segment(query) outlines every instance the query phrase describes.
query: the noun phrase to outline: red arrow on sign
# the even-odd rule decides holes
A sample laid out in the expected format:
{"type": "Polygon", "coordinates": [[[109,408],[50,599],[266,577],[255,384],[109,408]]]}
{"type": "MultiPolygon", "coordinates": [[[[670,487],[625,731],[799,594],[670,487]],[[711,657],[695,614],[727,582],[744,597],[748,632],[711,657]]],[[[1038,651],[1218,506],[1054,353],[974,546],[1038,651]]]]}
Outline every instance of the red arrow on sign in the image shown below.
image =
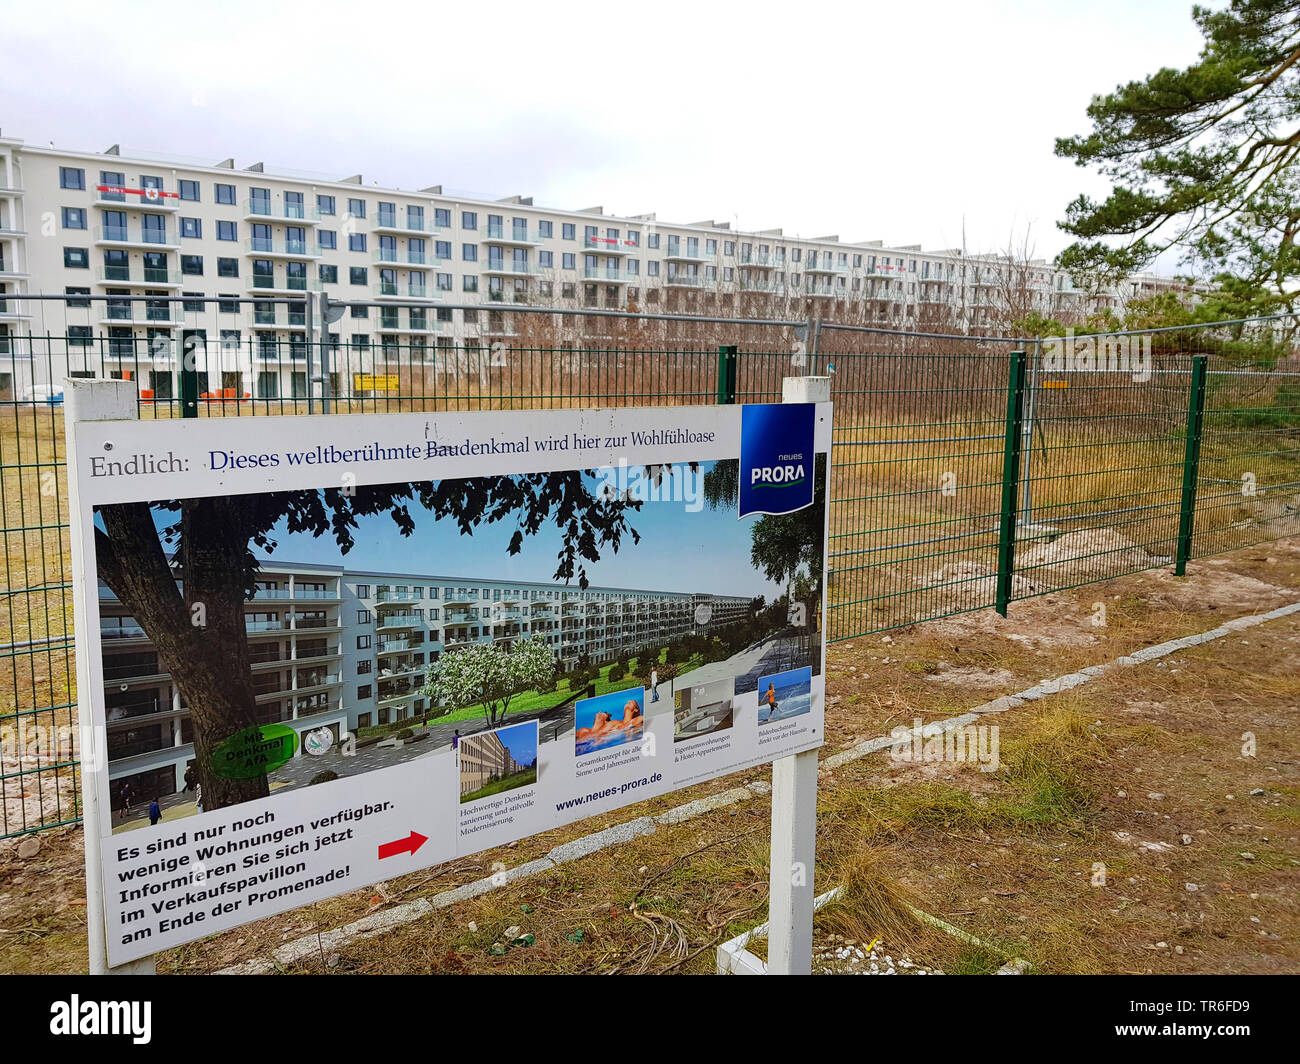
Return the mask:
{"type": "Polygon", "coordinates": [[[378,858],[382,859],[404,853],[413,854],[427,841],[427,837],[412,830],[407,838],[379,845],[378,850],[378,858]]]}

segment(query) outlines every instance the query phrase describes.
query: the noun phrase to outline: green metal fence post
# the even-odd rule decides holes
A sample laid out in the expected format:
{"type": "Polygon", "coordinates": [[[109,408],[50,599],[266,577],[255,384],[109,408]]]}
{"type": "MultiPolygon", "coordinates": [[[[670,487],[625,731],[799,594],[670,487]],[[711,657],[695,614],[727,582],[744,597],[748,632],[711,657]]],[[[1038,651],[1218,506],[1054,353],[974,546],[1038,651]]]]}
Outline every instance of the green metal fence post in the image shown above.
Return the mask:
{"type": "Polygon", "coordinates": [[[738,351],[737,345],[724,345],[719,347],[718,360],[717,403],[724,405],[730,405],[736,402],[736,394],[738,351]]]}
{"type": "Polygon", "coordinates": [[[1207,370],[1207,355],[1193,355],[1192,379],[1189,399],[1184,458],[1179,530],[1176,550],[1175,573],[1180,576],[1185,575],[1187,561],[1191,554],[1203,427],[1207,370]]]}
{"type": "Polygon", "coordinates": [[[1026,372],[1026,351],[1013,351],[1010,355],[1005,427],[1004,456],[995,608],[999,615],[1006,617],[1011,594],[1014,559],[1017,503],[1020,473],[1026,372]]]}

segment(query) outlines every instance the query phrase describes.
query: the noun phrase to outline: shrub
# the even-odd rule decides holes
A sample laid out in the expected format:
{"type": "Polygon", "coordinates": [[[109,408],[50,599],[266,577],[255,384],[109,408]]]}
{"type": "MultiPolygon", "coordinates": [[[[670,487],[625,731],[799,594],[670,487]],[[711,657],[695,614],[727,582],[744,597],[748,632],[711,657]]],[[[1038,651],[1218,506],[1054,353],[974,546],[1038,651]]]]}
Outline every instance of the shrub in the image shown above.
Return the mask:
{"type": "Polygon", "coordinates": [[[310,779],[308,785],[313,785],[331,781],[339,778],[338,774],[332,770],[326,770],[317,774],[310,779]]]}

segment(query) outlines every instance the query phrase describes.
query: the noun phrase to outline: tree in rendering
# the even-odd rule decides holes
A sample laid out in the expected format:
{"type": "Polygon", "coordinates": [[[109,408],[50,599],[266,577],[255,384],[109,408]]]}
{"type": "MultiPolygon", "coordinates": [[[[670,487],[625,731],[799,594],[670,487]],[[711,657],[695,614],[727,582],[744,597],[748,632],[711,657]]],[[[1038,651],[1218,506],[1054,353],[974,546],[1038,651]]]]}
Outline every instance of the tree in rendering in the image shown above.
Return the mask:
{"type": "Polygon", "coordinates": [[[1256,309],[1262,293],[1270,293],[1272,306],[1292,308],[1300,294],[1300,253],[1295,242],[1300,229],[1300,203],[1297,161],[1300,150],[1300,5],[1293,0],[1232,0],[1222,11],[1196,6],[1192,14],[1205,40],[1198,60],[1184,69],[1165,69],[1094,98],[1087,112],[1093,126],[1091,133],[1057,140],[1056,153],[1101,173],[1111,184],[1110,194],[1100,201],[1082,195],[1068,206],[1062,228],[1080,239],[1060,255],[1058,263],[1077,275],[1119,279],[1173,248],[1207,277],[1233,275],[1246,280],[1246,309],[1256,309]]]}
{"type": "Polygon", "coordinates": [[[253,592],[260,567],[252,549],[274,550],[273,530],[283,523],[289,532],[332,537],[345,556],[353,547],[358,518],[388,513],[404,537],[414,532],[417,513],[453,522],[464,536],[483,524],[507,521],[515,525],[507,552],[519,554],[524,540],[550,523],[562,533],[554,579],[587,585],[586,563],[598,561],[605,547],[617,552],[624,536],[640,539],[628,522],[628,511],[640,508],[635,500],[599,497],[589,489],[582,470],[561,472],[217,497],[155,503],[113,504],[99,508],[95,544],[99,575],[129,610],[156,647],[161,669],[169,672],[191,712],[196,760],[206,809],[215,809],[268,795],[267,778],[228,779],[214,772],[212,758],[219,743],[257,725],[244,615],[245,600],[253,592]]]}
{"type": "Polygon", "coordinates": [[[444,701],[456,710],[481,704],[488,727],[494,726],[505,718],[512,700],[517,694],[545,687],[554,674],[554,661],[550,650],[541,638],[516,641],[508,651],[493,643],[477,643],[444,654],[430,667],[424,692],[436,701],[444,701]]]}

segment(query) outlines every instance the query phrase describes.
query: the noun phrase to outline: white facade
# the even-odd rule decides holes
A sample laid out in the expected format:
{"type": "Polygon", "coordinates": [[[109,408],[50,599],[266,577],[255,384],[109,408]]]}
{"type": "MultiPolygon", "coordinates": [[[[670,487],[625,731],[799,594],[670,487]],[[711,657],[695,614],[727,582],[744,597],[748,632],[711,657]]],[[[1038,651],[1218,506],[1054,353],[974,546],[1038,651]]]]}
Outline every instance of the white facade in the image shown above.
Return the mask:
{"type": "Polygon", "coordinates": [[[422,348],[486,345],[519,329],[510,307],[518,303],[798,319],[817,317],[954,331],[983,327],[1009,298],[1050,315],[1075,315],[1131,296],[1180,287],[1173,281],[1143,274],[1120,291],[1087,302],[1065,274],[1045,262],[1022,263],[905,246],[786,236],[780,229],[745,234],[719,223],[670,224],[651,216],[613,217],[596,208],[574,211],[547,210],[520,196],[493,202],[443,195],[440,187],[408,192],[362,184],[361,176],[324,181],[235,167],[232,160],[208,166],[103,153],[68,152],[0,138],[0,353],[9,355],[0,392],[38,384],[43,374],[17,364],[28,356],[67,359],[67,373],[134,375],[158,399],[174,397],[177,345],[202,338],[203,391],[213,397],[300,398],[308,391],[306,312],[302,303],[232,302],[323,293],[332,301],[356,303],[326,334],[347,356],[329,382],[332,395],[368,393],[359,372],[386,373],[385,345],[402,348],[404,363],[422,348]],[[142,298],[75,306],[12,298],[25,292],[142,298]],[[227,304],[147,302],[144,297],[228,297],[227,304]],[[482,306],[482,310],[452,310],[447,304],[482,306]]]}

